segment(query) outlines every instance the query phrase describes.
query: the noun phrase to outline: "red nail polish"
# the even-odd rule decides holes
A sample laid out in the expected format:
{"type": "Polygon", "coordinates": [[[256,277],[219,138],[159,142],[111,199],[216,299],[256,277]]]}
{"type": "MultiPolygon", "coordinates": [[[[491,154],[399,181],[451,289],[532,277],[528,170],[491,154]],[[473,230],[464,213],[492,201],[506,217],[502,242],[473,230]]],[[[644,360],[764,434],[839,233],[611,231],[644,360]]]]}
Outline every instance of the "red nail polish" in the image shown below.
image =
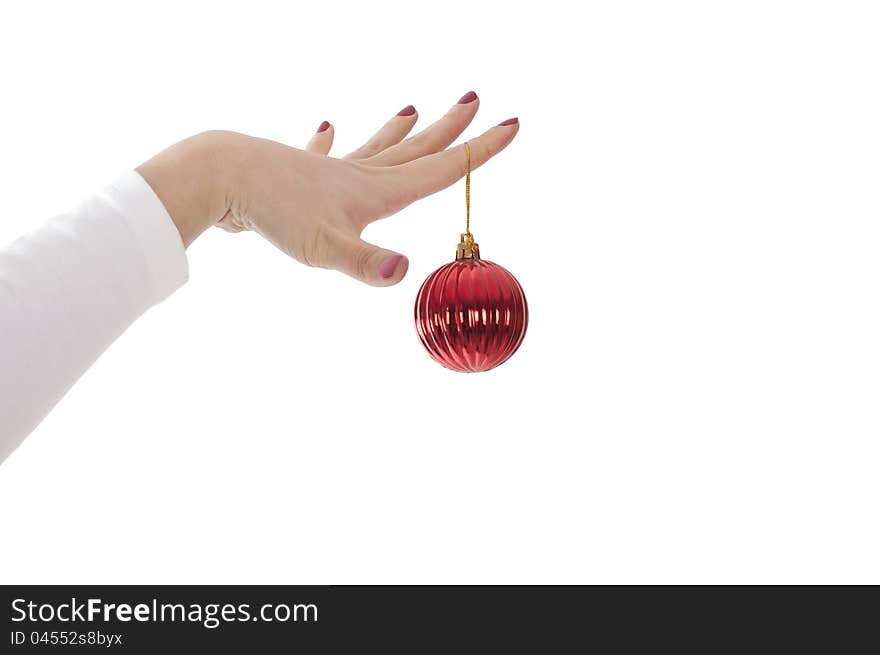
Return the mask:
{"type": "Polygon", "coordinates": [[[403,255],[394,255],[382,262],[379,269],[380,274],[384,280],[393,276],[400,260],[403,259],[403,255]]]}
{"type": "Polygon", "coordinates": [[[506,120],[499,124],[499,126],[508,126],[518,124],[518,119],[519,118],[515,117],[506,120]]]}
{"type": "Polygon", "coordinates": [[[472,102],[477,99],[477,94],[473,91],[469,91],[463,96],[459,99],[458,104],[468,104],[472,102]]]}
{"type": "Polygon", "coordinates": [[[316,133],[320,133],[325,131],[330,127],[330,123],[329,122],[325,120],[319,126],[316,133]]]}
{"type": "Polygon", "coordinates": [[[408,116],[412,115],[417,111],[413,105],[408,105],[397,114],[397,116],[408,116]]]}

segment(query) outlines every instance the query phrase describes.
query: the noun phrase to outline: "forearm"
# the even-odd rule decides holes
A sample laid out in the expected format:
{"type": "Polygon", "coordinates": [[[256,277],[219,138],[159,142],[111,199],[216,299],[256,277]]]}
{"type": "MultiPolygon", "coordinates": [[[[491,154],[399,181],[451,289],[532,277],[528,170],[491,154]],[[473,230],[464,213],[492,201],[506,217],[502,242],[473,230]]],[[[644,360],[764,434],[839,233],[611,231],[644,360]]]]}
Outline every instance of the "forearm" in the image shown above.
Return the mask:
{"type": "Polygon", "coordinates": [[[0,463],[40,421],[90,365],[139,315],[187,281],[187,263],[180,237],[161,202],[138,173],[130,172],[68,213],[53,218],[38,229],[0,250],[0,463]]]}

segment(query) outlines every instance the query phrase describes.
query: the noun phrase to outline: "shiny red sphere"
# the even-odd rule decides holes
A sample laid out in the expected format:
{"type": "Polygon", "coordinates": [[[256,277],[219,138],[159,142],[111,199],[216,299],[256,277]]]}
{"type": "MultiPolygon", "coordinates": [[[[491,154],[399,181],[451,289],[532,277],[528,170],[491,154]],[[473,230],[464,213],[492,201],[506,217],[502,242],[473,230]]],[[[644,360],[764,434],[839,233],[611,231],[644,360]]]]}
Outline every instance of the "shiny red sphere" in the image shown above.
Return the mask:
{"type": "Polygon", "coordinates": [[[528,322],[528,311],[526,299],[521,286],[514,276],[500,265],[480,259],[459,259],[438,269],[425,280],[420,289],[415,304],[415,322],[418,335],[431,357],[447,368],[462,372],[477,372],[490,370],[508,360],[523,342],[528,322]]]}

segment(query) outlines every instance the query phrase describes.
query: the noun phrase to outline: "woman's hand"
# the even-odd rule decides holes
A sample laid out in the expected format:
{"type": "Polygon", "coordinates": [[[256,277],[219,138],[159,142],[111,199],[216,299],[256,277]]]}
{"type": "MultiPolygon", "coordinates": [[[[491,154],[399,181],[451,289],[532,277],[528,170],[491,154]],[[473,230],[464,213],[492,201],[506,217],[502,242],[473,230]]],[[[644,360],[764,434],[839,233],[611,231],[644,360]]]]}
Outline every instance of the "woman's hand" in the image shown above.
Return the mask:
{"type": "MultiPolygon", "coordinates": [[[[402,280],[409,263],[404,256],[362,241],[359,236],[369,223],[395,213],[417,200],[450,186],[466,173],[466,158],[463,146],[447,148],[471,122],[480,104],[476,94],[471,91],[449,110],[445,116],[411,138],[405,139],[419,117],[412,105],[400,111],[360,148],[340,159],[328,156],[335,128],[325,121],[303,151],[274,142],[229,132],[207,132],[178,143],[137,168],[164,203],[187,245],[212,224],[233,232],[251,229],[261,234],[287,254],[308,265],[339,270],[373,286],[389,286],[402,280]]],[[[478,167],[507,146],[518,132],[518,119],[509,119],[470,142],[472,168],[478,167]]]]}

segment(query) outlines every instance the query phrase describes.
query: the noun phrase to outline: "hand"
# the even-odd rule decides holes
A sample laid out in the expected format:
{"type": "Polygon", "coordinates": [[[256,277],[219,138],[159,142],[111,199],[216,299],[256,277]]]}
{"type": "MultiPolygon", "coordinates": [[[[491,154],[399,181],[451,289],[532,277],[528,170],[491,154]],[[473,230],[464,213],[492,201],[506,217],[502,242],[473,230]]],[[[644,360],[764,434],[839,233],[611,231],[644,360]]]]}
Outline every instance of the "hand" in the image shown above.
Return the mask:
{"type": "MultiPolygon", "coordinates": [[[[367,224],[395,213],[415,201],[450,186],[466,173],[466,158],[463,145],[447,148],[473,120],[480,101],[472,91],[452,107],[444,117],[409,139],[404,139],[419,118],[412,105],[398,113],[361,147],[341,159],[328,156],[334,136],[334,127],[325,121],[303,151],[275,142],[229,132],[208,132],[174,145],[137,169],[159,195],[177,225],[186,246],[212,224],[230,231],[255,230],[290,256],[307,265],[339,270],[373,286],[388,286],[401,281],[409,265],[405,256],[360,240],[360,235],[367,224]]],[[[518,131],[518,119],[510,119],[470,141],[472,169],[480,166],[510,143],[518,131]]]]}

